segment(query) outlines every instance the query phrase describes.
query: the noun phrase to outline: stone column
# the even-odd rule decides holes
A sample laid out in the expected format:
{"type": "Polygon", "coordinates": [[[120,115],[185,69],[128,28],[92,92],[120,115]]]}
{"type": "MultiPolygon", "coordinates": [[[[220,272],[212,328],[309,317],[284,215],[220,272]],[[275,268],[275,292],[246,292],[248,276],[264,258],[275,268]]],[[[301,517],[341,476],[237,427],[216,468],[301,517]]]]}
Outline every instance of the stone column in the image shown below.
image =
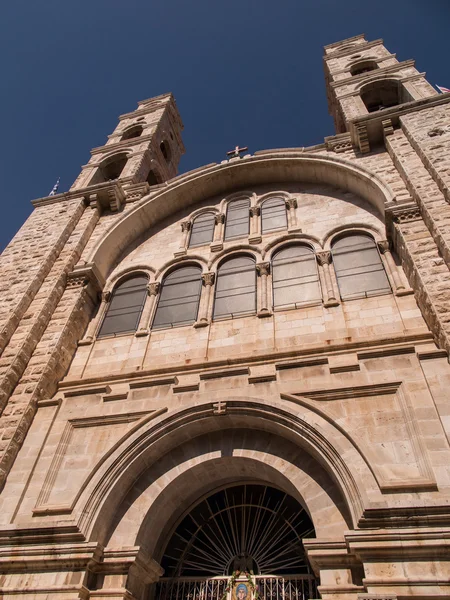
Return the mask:
{"type": "Polygon", "coordinates": [[[107,291],[102,293],[101,299],[101,303],[96,316],[92,318],[89,324],[84,338],[80,340],[79,345],[88,345],[92,343],[94,339],[99,323],[103,318],[107,312],[108,308],[112,295],[111,291],[107,291]]]}
{"type": "Polygon", "coordinates": [[[261,281],[261,292],[260,309],[257,314],[260,318],[264,317],[271,316],[272,313],[269,308],[268,303],[268,292],[267,288],[268,284],[267,282],[268,276],[270,272],[270,262],[264,262],[256,265],[256,269],[261,281]]]}
{"type": "Polygon", "coordinates": [[[317,260],[322,270],[323,276],[325,282],[325,286],[326,296],[324,300],[324,307],[338,306],[339,302],[336,297],[330,271],[331,255],[331,251],[324,251],[316,253],[317,260]]]}
{"type": "Polygon", "coordinates": [[[148,335],[154,310],[156,297],[159,294],[161,285],[160,282],[152,282],[147,285],[147,292],[148,294],[140,320],[139,327],[135,335],[138,337],[148,335]]]}
{"type": "Polygon", "coordinates": [[[403,284],[395,262],[390,249],[389,240],[384,240],[377,243],[379,249],[381,254],[386,258],[385,263],[389,277],[389,278],[394,285],[394,294],[401,294],[406,291],[405,285],[403,284]]]}
{"type": "Polygon", "coordinates": [[[175,252],[175,257],[180,256],[186,254],[189,236],[190,231],[192,226],[192,221],[184,221],[181,223],[182,237],[180,246],[177,252],[175,252]]]}
{"type": "Polygon", "coordinates": [[[206,291],[202,295],[199,310],[199,315],[194,327],[198,328],[207,326],[209,323],[209,312],[211,300],[211,291],[214,284],[215,278],[215,273],[213,272],[202,273],[202,283],[206,291]]]}
{"type": "Polygon", "coordinates": [[[225,218],[225,213],[219,213],[215,215],[215,224],[213,241],[210,247],[212,251],[219,251],[223,249],[223,238],[225,218]]]}
{"type": "Polygon", "coordinates": [[[260,213],[260,206],[253,206],[249,208],[250,214],[250,226],[249,243],[256,244],[260,243],[262,240],[260,229],[260,221],[259,217],[260,213]]]}
{"type": "Polygon", "coordinates": [[[295,231],[302,232],[297,226],[297,219],[296,210],[298,206],[297,199],[295,198],[290,198],[286,200],[287,217],[288,225],[288,229],[290,232],[295,231]]]}

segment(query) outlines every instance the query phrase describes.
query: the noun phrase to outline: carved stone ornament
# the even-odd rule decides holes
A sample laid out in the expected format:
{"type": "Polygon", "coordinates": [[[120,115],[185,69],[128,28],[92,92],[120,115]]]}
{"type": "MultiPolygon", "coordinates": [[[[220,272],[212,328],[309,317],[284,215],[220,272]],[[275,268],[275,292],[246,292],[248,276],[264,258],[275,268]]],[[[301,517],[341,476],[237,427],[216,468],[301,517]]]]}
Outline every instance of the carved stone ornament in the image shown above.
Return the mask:
{"type": "Polygon", "coordinates": [[[323,252],[318,252],[316,255],[318,263],[322,266],[326,264],[330,264],[331,262],[331,252],[329,251],[321,251],[323,252]]]}
{"type": "Polygon", "coordinates": [[[102,301],[106,303],[110,301],[111,297],[111,291],[106,291],[102,293],[102,301]]]}
{"type": "Polygon", "coordinates": [[[251,217],[258,217],[260,213],[260,206],[253,206],[249,208],[250,216],[251,217]]]}
{"type": "Polygon", "coordinates": [[[256,265],[256,269],[259,276],[268,275],[269,275],[270,271],[270,263],[268,262],[264,262],[256,265]]]}
{"type": "Polygon", "coordinates": [[[215,224],[217,225],[221,223],[223,224],[225,221],[225,215],[224,213],[220,213],[215,215],[215,224]]]}
{"type": "Polygon", "coordinates": [[[421,214],[418,206],[409,207],[393,212],[393,218],[394,222],[399,223],[404,223],[413,221],[421,219],[421,214]]]}
{"type": "Polygon", "coordinates": [[[148,293],[151,296],[155,296],[159,294],[161,283],[159,282],[151,282],[153,283],[149,283],[147,287],[148,293]]]}
{"type": "Polygon", "coordinates": [[[382,254],[383,254],[388,251],[390,251],[390,245],[388,240],[382,240],[377,243],[379,249],[381,253],[382,254]]]}
{"type": "Polygon", "coordinates": [[[297,200],[296,198],[288,198],[286,201],[286,207],[288,210],[293,209],[297,209],[298,205],[297,200]]]}
{"type": "Polygon", "coordinates": [[[205,286],[211,286],[214,284],[215,278],[215,273],[213,272],[207,272],[202,274],[202,281],[205,286]]]}
{"type": "Polygon", "coordinates": [[[182,232],[186,232],[190,231],[192,223],[190,222],[192,221],[183,221],[181,224],[181,226],[182,232]]]}

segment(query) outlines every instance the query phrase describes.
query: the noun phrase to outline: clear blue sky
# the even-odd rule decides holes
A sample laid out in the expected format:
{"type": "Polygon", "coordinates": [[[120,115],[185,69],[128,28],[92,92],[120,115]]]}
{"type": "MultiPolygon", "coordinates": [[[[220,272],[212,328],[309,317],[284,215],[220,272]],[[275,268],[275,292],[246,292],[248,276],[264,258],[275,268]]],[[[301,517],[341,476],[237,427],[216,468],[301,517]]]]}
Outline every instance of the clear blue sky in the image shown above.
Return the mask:
{"type": "Polygon", "coordinates": [[[89,158],[89,150],[104,143],[116,124],[118,115],[135,109],[138,100],[173,91],[185,126],[184,137],[186,152],[180,166],[181,172],[224,159],[226,151],[238,144],[248,146],[251,152],[266,148],[313,145],[335,132],[327,112],[322,63],[323,45],[365,32],[367,39],[384,38],[386,46],[402,60],[414,58],[420,71],[426,71],[430,82],[450,87],[448,36],[450,21],[450,0],[39,0],[17,0],[3,4],[0,29],[2,137],[0,249],[10,240],[31,210],[30,200],[48,194],[58,176],[62,177],[60,191],[66,191],[89,158]]]}

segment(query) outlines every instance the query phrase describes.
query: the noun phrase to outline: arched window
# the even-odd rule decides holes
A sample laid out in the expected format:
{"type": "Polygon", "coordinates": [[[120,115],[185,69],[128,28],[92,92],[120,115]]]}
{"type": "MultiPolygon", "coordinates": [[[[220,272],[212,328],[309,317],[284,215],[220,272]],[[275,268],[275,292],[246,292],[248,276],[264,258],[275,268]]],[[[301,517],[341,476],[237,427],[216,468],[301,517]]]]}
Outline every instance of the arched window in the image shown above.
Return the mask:
{"type": "Polygon", "coordinates": [[[250,216],[249,212],[250,206],[250,199],[241,199],[230,202],[227,207],[225,234],[225,240],[232,239],[239,237],[248,236],[249,232],[249,222],[250,216]]]}
{"type": "Polygon", "coordinates": [[[170,162],[171,158],[171,152],[170,147],[167,141],[163,140],[160,144],[160,149],[162,154],[166,161],[166,162],[170,162]]]}
{"type": "Polygon", "coordinates": [[[91,184],[101,183],[117,179],[119,178],[127,162],[128,158],[126,154],[120,154],[106,161],[100,165],[90,183],[91,184]]]}
{"type": "Polygon", "coordinates": [[[372,60],[368,60],[364,61],[361,61],[355,64],[350,68],[350,72],[352,76],[354,76],[365,73],[365,72],[369,72],[378,68],[378,66],[376,62],[372,60]]]}
{"type": "Polygon", "coordinates": [[[150,169],[146,179],[147,182],[150,186],[157,185],[161,182],[159,177],[154,170],[150,169]]]}
{"type": "Polygon", "coordinates": [[[125,280],[114,289],[111,300],[99,332],[98,337],[102,337],[116,334],[133,332],[137,329],[147,295],[147,288],[148,278],[142,274],[125,280]]]}
{"type": "Polygon", "coordinates": [[[121,141],[135,138],[140,137],[143,131],[143,126],[141,125],[136,125],[132,127],[131,127],[124,132],[121,138],[121,141]]]}
{"type": "Polygon", "coordinates": [[[332,246],[333,261],[339,287],[341,298],[346,301],[355,298],[367,297],[390,293],[391,288],[382,263],[380,255],[374,240],[370,236],[362,234],[351,234],[337,240],[332,246]]]}
{"type": "Polygon", "coordinates": [[[191,324],[196,321],[197,316],[202,284],[201,277],[201,269],[196,266],[181,267],[172,272],[164,278],[157,308],[153,323],[153,329],[165,328],[191,324]]]}
{"type": "Polygon", "coordinates": [[[370,83],[363,87],[361,91],[361,97],[369,113],[375,112],[387,108],[411,101],[412,99],[401,83],[396,80],[383,80],[370,83]]]}
{"type": "Polygon", "coordinates": [[[285,248],[276,253],[273,258],[272,264],[274,307],[296,307],[304,304],[308,304],[321,301],[321,292],[315,255],[312,249],[306,246],[295,245],[285,248]]]}
{"type": "Polygon", "coordinates": [[[283,229],[287,228],[286,205],[284,199],[280,198],[271,198],[263,203],[261,208],[262,228],[262,233],[283,229]]]}
{"type": "Polygon", "coordinates": [[[189,242],[189,247],[199,246],[210,243],[213,239],[215,223],[215,215],[212,213],[203,213],[194,220],[189,242]]]}
{"type": "Polygon", "coordinates": [[[230,318],[256,312],[256,277],[255,260],[247,256],[240,256],[225,261],[218,269],[213,319],[230,318]]]}

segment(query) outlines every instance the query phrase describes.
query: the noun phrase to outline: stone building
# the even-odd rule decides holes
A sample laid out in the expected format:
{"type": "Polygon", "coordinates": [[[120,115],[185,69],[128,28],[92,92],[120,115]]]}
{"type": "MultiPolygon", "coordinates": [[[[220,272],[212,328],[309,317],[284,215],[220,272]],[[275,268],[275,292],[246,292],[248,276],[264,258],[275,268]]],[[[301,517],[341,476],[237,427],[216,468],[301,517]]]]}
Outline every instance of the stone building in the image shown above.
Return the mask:
{"type": "Polygon", "coordinates": [[[255,598],[257,583],[261,600],[340,600],[450,597],[450,543],[450,367],[450,94],[438,94],[411,61],[400,62],[382,44],[358,36],[325,47],[326,88],[337,131],[318,146],[258,151],[176,176],[182,151],[182,124],[171,94],[140,102],[137,110],[123,115],[104,146],[95,149],[69,192],[35,200],[33,213],[1,256],[0,587],[1,599],[217,600],[255,598]]]}

